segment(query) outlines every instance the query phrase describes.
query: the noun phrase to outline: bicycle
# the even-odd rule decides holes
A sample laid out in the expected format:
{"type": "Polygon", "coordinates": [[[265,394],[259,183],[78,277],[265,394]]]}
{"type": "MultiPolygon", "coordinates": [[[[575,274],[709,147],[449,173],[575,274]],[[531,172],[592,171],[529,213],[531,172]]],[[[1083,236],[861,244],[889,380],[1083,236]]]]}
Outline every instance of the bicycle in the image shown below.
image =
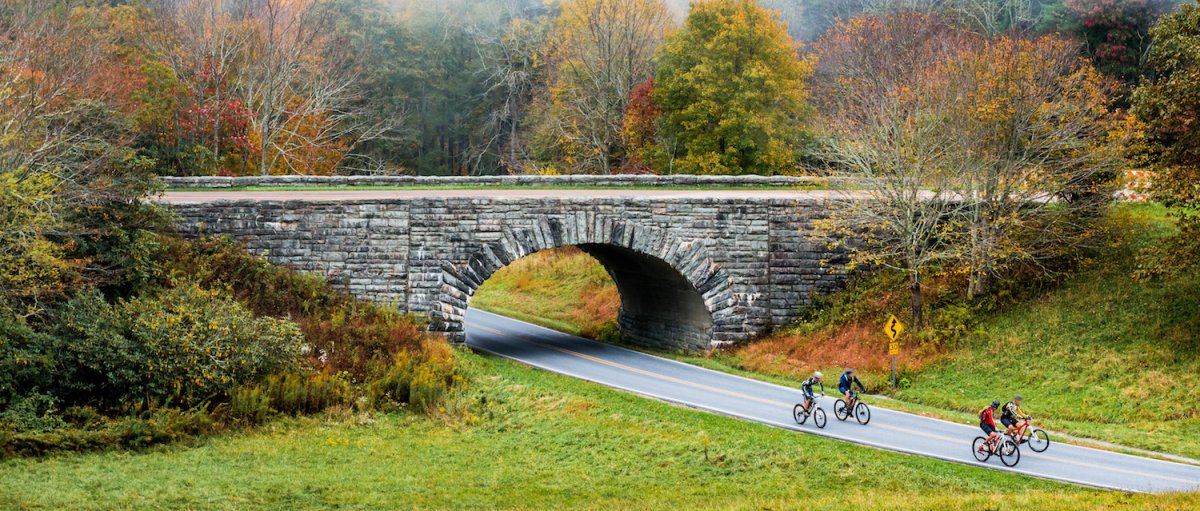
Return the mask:
{"type": "Polygon", "coordinates": [[[993,456],[999,456],[1002,462],[1005,466],[1012,467],[1018,464],[1020,460],[1020,452],[1018,446],[1011,438],[1001,435],[994,444],[989,445],[986,437],[976,437],[972,444],[972,449],[975,459],[981,462],[986,462],[993,456]]]}
{"type": "Polygon", "coordinates": [[[1021,421],[1017,429],[1012,433],[1007,435],[1018,445],[1025,443],[1035,452],[1044,452],[1048,448],[1050,441],[1048,434],[1042,429],[1032,427],[1033,417],[1021,421]]]}
{"type": "Polygon", "coordinates": [[[856,419],[860,424],[865,425],[869,423],[871,415],[869,407],[859,399],[858,394],[851,390],[850,395],[850,401],[849,406],[846,401],[840,398],[834,403],[834,412],[836,417],[840,420],[844,421],[849,418],[852,410],[856,419]]]}
{"type": "MultiPolygon", "coordinates": [[[[793,417],[797,424],[803,425],[807,420],[810,413],[813,417],[814,422],[821,430],[825,427],[827,419],[824,411],[819,405],[815,397],[814,397],[808,410],[806,410],[803,403],[795,404],[793,411],[793,417]]],[[[824,393],[820,396],[824,397],[824,393]]]]}

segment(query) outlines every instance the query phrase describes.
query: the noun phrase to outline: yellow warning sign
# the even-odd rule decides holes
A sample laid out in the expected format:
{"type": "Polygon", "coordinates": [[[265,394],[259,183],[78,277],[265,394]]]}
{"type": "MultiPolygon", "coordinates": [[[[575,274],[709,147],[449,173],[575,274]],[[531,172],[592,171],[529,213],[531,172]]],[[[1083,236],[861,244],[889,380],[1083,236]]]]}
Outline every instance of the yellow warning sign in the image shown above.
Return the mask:
{"type": "Polygon", "coordinates": [[[904,326],[893,314],[885,324],[884,331],[891,341],[895,341],[904,330],[904,326]]]}
{"type": "Polygon", "coordinates": [[[899,354],[900,350],[898,342],[890,342],[889,345],[889,355],[895,356],[899,354]]]}

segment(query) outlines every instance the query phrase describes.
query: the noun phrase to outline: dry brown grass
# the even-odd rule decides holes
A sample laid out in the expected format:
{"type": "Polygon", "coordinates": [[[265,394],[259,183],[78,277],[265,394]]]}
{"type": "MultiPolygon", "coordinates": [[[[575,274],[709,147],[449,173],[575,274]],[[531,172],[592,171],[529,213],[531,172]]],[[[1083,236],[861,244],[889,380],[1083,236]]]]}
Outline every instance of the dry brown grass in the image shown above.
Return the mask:
{"type": "MultiPolygon", "coordinates": [[[[888,354],[888,343],[882,332],[882,326],[869,321],[858,321],[810,333],[785,332],[772,335],[738,349],[734,354],[740,366],[747,370],[798,377],[805,376],[815,370],[833,367],[850,367],[869,372],[884,372],[890,370],[890,358],[888,354]]],[[[897,358],[898,366],[908,369],[918,369],[938,357],[938,353],[903,350],[897,358]]]]}

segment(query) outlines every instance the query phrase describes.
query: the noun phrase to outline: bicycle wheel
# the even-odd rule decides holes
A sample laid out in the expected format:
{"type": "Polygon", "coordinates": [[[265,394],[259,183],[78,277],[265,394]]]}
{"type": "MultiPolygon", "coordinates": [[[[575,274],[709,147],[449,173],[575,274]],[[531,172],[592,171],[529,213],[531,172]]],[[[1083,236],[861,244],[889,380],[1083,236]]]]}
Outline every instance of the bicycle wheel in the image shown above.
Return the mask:
{"type": "Polygon", "coordinates": [[[1002,462],[1005,466],[1012,467],[1016,465],[1020,459],[1020,452],[1017,444],[1010,439],[1006,438],[1001,438],[998,450],[998,454],[1002,462]]]}
{"type": "Polygon", "coordinates": [[[803,404],[796,404],[793,410],[793,417],[797,424],[804,424],[807,418],[803,404]]]}
{"type": "Polygon", "coordinates": [[[859,402],[855,408],[855,418],[860,424],[865,425],[869,423],[871,415],[869,408],[865,403],[859,402]]]}
{"type": "Polygon", "coordinates": [[[1030,436],[1026,441],[1030,448],[1035,452],[1043,452],[1048,448],[1050,441],[1048,434],[1043,429],[1032,429],[1030,436]]]}
{"type": "Polygon", "coordinates": [[[822,408],[816,408],[813,413],[814,424],[823,429],[826,424],[826,414],[822,408]]]}
{"type": "Polygon", "coordinates": [[[846,420],[850,416],[850,412],[847,408],[846,402],[842,399],[837,399],[834,404],[834,411],[835,417],[842,421],[846,420]]]}
{"type": "Polygon", "coordinates": [[[985,462],[990,458],[991,454],[989,449],[986,444],[986,437],[976,437],[972,445],[972,452],[976,459],[981,462],[985,462]]]}

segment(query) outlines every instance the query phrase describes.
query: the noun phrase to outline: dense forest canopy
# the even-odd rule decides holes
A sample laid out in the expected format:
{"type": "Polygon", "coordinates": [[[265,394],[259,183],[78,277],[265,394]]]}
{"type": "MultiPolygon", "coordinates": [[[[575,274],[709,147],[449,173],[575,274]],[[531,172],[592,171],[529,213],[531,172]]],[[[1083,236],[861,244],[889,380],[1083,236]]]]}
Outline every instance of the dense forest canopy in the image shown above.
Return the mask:
{"type": "MultiPolygon", "coordinates": [[[[657,133],[629,135],[625,115],[639,85],[662,71],[657,65],[672,40],[689,41],[685,53],[706,51],[685,27],[692,3],[684,0],[446,0],[145,0],[123,1],[59,0],[48,2],[4,0],[0,18],[13,68],[7,76],[33,78],[32,89],[60,101],[88,99],[93,107],[111,109],[123,144],[148,160],[157,174],[210,175],[374,173],[439,174],[673,172],[682,148],[663,146],[670,134],[657,132],[657,121],[641,125],[657,133]],[[51,48],[58,56],[74,55],[63,62],[38,61],[34,53],[52,30],[58,38],[51,48]]],[[[784,27],[791,38],[784,49],[802,60],[811,53],[810,45],[840,20],[906,11],[938,14],[979,33],[1063,34],[1076,42],[1099,70],[1132,87],[1145,72],[1153,22],[1176,7],[1179,0],[761,0],[747,3],[784,27]]],[[[793,162],[810,160],[800,139],[781,141],[799,152],[757,172],[782,173],[804,172],[793,162]]]]}

